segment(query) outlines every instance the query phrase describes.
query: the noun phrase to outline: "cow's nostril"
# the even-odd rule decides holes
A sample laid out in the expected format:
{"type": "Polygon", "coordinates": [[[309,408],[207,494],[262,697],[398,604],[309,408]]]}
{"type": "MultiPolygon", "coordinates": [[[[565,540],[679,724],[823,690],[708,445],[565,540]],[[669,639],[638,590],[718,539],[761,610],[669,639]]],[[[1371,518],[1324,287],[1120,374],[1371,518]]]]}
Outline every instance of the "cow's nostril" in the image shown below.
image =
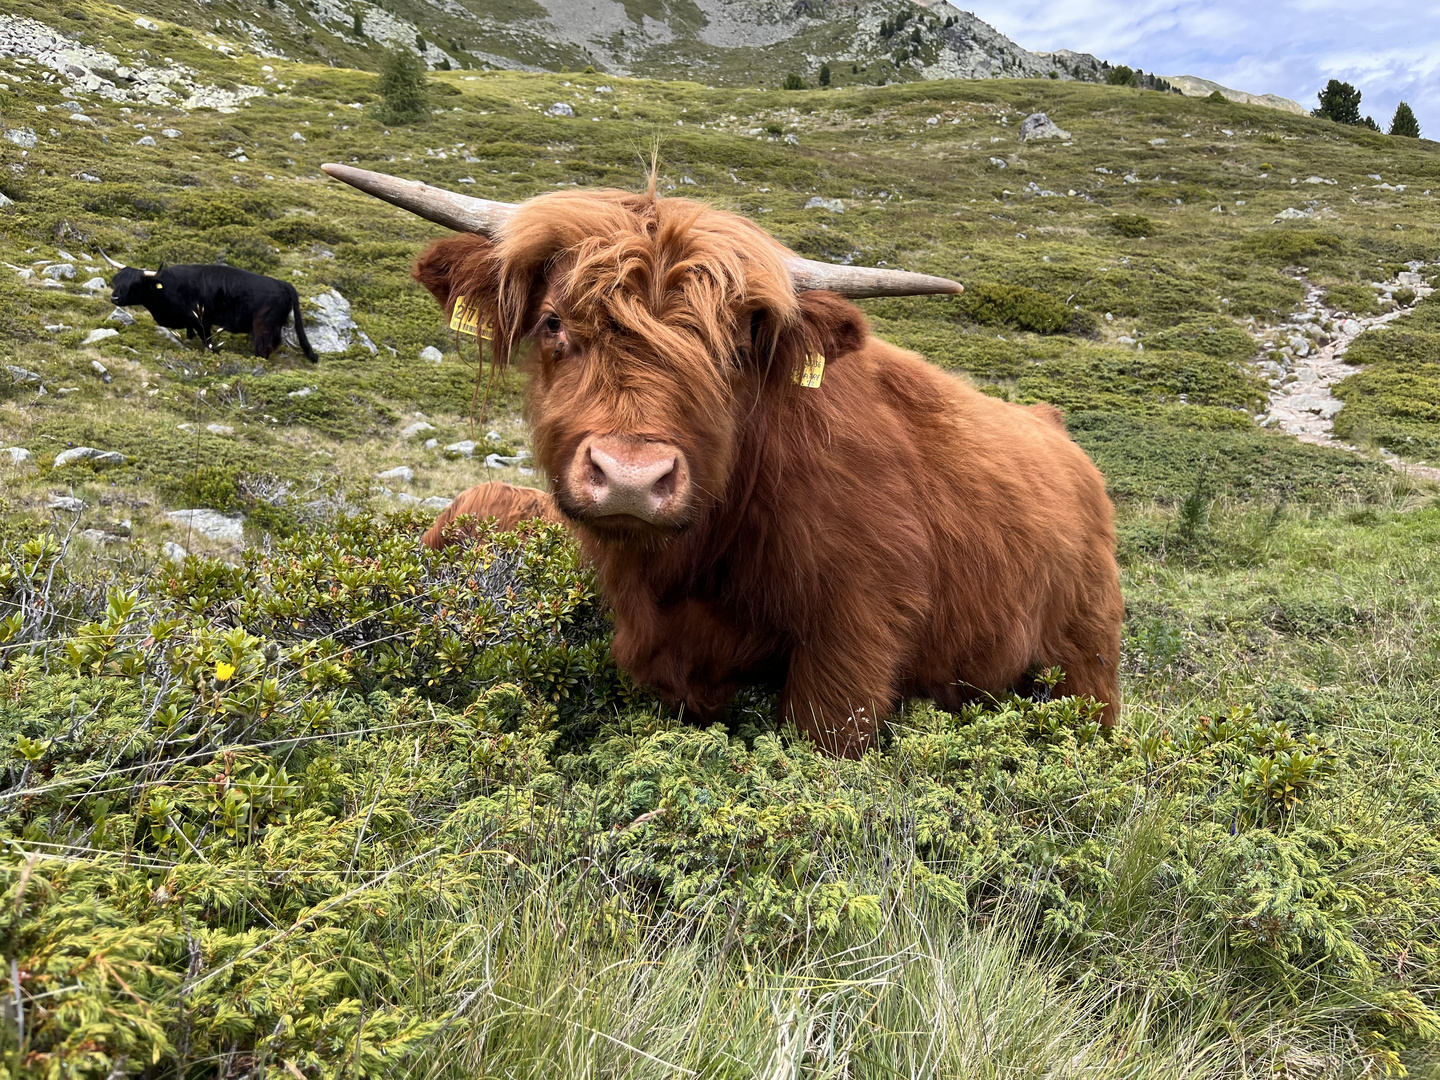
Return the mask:
{"type": "Polygon", "coordinates": [[[587,468],[587,480],[590,485],[597,487],[605,487],[608,483],[608,475],[603,468],[595,459],[592,452],[587,452],[586,456],[587,468]]]}
{"type": "Polygon", "coordinates": [[[672,465],[671,470],[661,477],[652,485],[651,492],[657,503],[665,501],[675,493],[676,487],[676,471],[672,465]]]}

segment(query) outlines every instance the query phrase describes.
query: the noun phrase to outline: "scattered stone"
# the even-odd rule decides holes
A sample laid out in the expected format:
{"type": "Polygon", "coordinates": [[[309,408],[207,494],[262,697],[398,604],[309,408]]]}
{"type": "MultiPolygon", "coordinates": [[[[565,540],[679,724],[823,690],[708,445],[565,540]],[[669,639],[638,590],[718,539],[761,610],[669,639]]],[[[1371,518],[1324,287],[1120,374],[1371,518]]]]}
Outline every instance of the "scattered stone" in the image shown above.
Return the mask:
{"type": "Polygon", "coordinates": [[[18,446],[0,448],[0,454],[8,457],[9,464],[13,466],[17,466],[31,460],[33,456],[29,450],[18,446]]]}
{"type": "Polygon", "coordinates": [[[823,209],[833,213],[842,213],[846,210],[842,199],[828,199],[818,196],[812,196],[805,205],[804,209],[823,209]]]}
{"type": "Polygon", "coordinates": [[[414,478],[414,472],[412,468],[402,465],[376,474],[376,479],[383,481],[399,481],[406,484],[413,482],[414,478]]]}
{"type": "Polygon", "coordinates": [[[546,111],[550,115],[556,116],[571,117],[575,116],[573,108],[569,104],[561,102],[556,102],[549,107],[546,111]]]}
{"type": "Polygon", "coordinates": [[[94,292],[100,292],[106,290],[108,286],[104,279],[98,276],[85,281],[81,287],[86,290],[94,292]]]}
{"type": "Polygon", "coordinates": [[[166,128],[161,131],[162,136],[172,139],[177,138],[182,136],[182,132],[173,128],[166,128]]]}
{"type": "Polygon", "coordinates": [[[162,327],[156,327],[157,335],[168,342],[175,345],[179,345],[183,344],[182,339],[168,328],[162,327]]]}
{"type": "Polygon", "coordinates": [[[142,29],[153,31],[159,29],[158,24],[142,16],[137,18],[133,21],[135,26],[142,29]]]}
{"type": "Polygon", "coordinates": [[[112,328],[98,328],[93,330],[82,340],[81,345],[87,345],[94,344],[105,340],[119,336],[119,331],[112,328]]]}
{"type": "Polygon", "coordinates": [[[117,452],[100,450],[96,448],[80,446],[72,448],[62,452],[55,458],[54,467],[63,467],[78,461],[87,461],[95,465],[116,465],[123,464],[127,460],[126,456],[117,452]]]}
{"type": "Polygon", "coordinates": [[[1038,139],[1058,138],[1069,141],[1072,137],[1070,133],[1060,128],[1042,112],[1037,112],[1026,117],[1019,128],[1019,137],[1022,142],[1038,139]]]}
{"type": "Polygon", "coordinates": [[[173,562],[183,562],[188,556],[187,550],[179,544],[172,541],[167,541],[161,545],[161,554],[164,559],[173,562]]]}
{"type": "Polygon", "coordinates": [[[1306,178],[1303,182],[1309,184],[1323,184],[1333,186],[1337,184],[1337,180],[1324,178],[1319,176],[1311,176],[1306,178]]]}
{"type": "Polygon", "coordinates": [[[427,346],[419,352],[419,360],[435,363],[440,363],[443,359],[443,354],[440,350],[433,346],[427,346]]]}
{"type": "Polygon", "coordinates": [[[303,134],[295,130],[290,137],[291,142],[292,141],[304,144],[307,140],[303,134]]]}
{"type": "Polygon", "coordinates": [[[314,394],[317,388],[313,386],[306,386],[290,392],[286,396],[293,398],[302,398],[314,394]]]}
{"type": "Polygon", "coordinates": [[[1292,207],[1289,207],[1278,213],[1274,221],[1302,219],[1310,217],[1309,211],[1303,211],[1292,207]]]}
{"type": "Polygon", "coordinates": [[[37,136],[34,129],[26,127],[7,130],[3,135],[6,140],[24,149],[34,149],[37,144],[37,136]]]}
{"type": "Polygon", "coordinates": [[[69,119],[72,121],[82,123],[94,123],[93,119],[89,116],[78,112],[70,114],[69,119]]]}
{"type": "Polygon", "coordinates": [[[93,183],[103,183],[102,179],[94,174],[83,171],[75,174],[76,178],[84,182],[93,183]]]}
{"type": "Polygon", "coordinates": [[[56,263],[46,267],[41,272],[42,276],[54,281],[67,280],[73,280],[75,276],[75,268],[73,264],[67,263],[56,263]]]}
{"type": "Polygon", "coordinates": [[[216,423],[206,424],[205,429],[208,433],[219,436],[227,436],[235,434],[232,426],[216,423]]]}
{"type": "Polygon", "coordinates": [[[153,136],[147,134],[136,141],[136,145],[143,146],[152,147],[156,145],[156,141],[153,136]]]}
{"type": "Polygon", "coordinates": [[[29,281],[35,277],[35,273],[33,269],[27,268],[20,268],[15,272],[21,281],[29,281]]]}
{"type": "Polygon", "coordinates": [[[51,495],[47,502],[47,508],[77,514],[83,511],[87,504],[81,499],[71,496],[63,496],[51,495]]]}
{"type": "Polygon", "coordinates": [[[454,500],[438,496],[424,499],[419,505],[420,509],[428,511],[437,512],[446,509],[450,504],[454,500]]]}
{"type": "Polygon", "coordinates": [[[227,515],[215,510],[201,508],[167,512],[165,516],[179,527],[190,529],[218,542],[239,546],[244,544],[243,526],[245,518],[241,515],[227,515]]]}
{"type": "Polygon", "coordinates": [[[105,365],[98,360],[91,360],[91,367],[101,379],[103,383],[108,384],[112,382],[112,377],[105,365]]]}
{"type": "Polygon", "coordinates": [[[1167,139],[1163,138],[1157,138],[1149,140],[1149,145],[1154,146],[1163,146],[1167,145],[1167,139]]]}
{"type": "Polygon", "coordinates": [[[400,437],[407,440],[426,432],[435,430],[434,426],[424,421],[417,421],[403,428],[399,433],[400,437]]]}
{"type": "Polygon", "coordinates": [[[115,307],[105,321],[110,322],[114,322],[124,326],[134,325],[136,319],[129,312],[122,308],[115,307]]]}
{"type": "Polygon", "coordinates": [[[11,377],[14,383],[43,383],[41,375],[32,371],[11,365],[6,365],[6,370],[11,377]]]}
{"type": "Polygon", "coordinates": [[[486,468],[497,468],[516,467],[529,458],[528,452],[512,456],[506,456],[492,453],[486,456],[484,464],[486,468]]]}
{"type": "Polygon", "coordinates": [[[450,456],[463,457],[469,458],[473,456],[478,445],[475,441],[469,440],[464,440],[445,446],[445,453],[450,456]]]}
{"type": "Polygon", "coordinates": [[[430,438],[423,443],[423,448],[427,450],[432,450],[439,446],[438,439],[430,438]]]}

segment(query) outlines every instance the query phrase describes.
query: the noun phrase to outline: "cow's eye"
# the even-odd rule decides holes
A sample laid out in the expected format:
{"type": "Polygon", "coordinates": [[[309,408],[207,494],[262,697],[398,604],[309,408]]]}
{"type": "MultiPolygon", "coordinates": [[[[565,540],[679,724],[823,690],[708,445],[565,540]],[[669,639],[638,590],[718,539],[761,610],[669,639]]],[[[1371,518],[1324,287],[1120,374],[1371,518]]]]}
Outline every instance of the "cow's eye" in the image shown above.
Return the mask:
{"type": "Polygon", "coordinates": [[[546,332],[550,334],[559,334],[562,329],[562,322],[559,316],[554,313],[550,313],[545,319],[543,325],[546,332]]]}

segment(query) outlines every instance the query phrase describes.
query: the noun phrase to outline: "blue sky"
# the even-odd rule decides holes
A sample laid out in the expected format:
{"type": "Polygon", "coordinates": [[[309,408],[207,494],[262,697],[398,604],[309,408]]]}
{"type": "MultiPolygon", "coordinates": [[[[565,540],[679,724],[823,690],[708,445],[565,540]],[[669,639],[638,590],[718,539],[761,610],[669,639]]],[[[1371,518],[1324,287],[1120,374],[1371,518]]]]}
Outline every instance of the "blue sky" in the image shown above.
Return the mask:
{"type": "Polygon", "coordinates": [[[1397,103],[1403,99],[1413,107],[1426,138],[1440,138],[1440,3],[1430,0],[1379,3],[1374,0],[1097,0],[951,0],[958,6],[972,11],[1026,49],[1049,51],[1065,47],[1155,73],[1200,76],[1243,91],[1282,94],[1311,109],[1328,77],[1350,82],[1363,92],[1362,109],[1387,129],[1397,103]]]}

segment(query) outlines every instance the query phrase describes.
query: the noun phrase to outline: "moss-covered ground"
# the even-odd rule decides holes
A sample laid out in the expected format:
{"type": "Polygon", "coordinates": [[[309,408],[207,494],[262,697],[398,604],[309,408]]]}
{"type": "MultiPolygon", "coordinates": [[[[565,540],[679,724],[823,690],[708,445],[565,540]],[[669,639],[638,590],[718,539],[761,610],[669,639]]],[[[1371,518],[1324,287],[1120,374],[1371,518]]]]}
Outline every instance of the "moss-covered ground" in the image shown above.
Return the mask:
{"type": "MultiPolygon", "coordinates": [[[[0,715],[3,953],[0,1065],[9,1075],[434,1076],[1334,1076],[1437,1073],[1440,895],[1440,503],[1368,452],[1436,461],[1436,310],[1430,303],[1356,342],[1336,429],[1366,454],[1307,446],[1255,424],[1266,386],[1249,371],[1251,323],[1283,320],[1312,281],[1357,313],[1381,310],[1372,282],[1440,256],[1440,149],[1255,107],[1051,81],[942,83],[780,93],[577,75],[435,72],[429,120],[390,130],[369,119],[376,79],[363,71],[212,52],[184,26],[164,26],[166,55],[267,95],[230,114],[83,101],[83,121],[34,67],[1,59],[0,130],[34,128],[35,148],[0,142],[0,259],[18,269],[73,256],[77,275],[52,288],[0,267],[0,362],[40,375],[46,392],[0,373],[0,445],[29,448],[31,463],[0,466],[0,715]],[[492,473],[399,436],[422,413],[439,441],[521,449],[520,385],[501,372],[470,419],[481,362],[452,339],[406,268],[437,229],[324,179],[317,165],[334,159],[512,201],[566,184],[641,187],[658,138],[661,187],[751,215],[803,255],[943,273],[971,286],[964,298],[867,301],[875,331],[1005,397],[1058,403],[1117,498],[1127,601],[1123,730],[1100,738],[1083,703],[1005,702],[955,718],[915,702],[866,762],[836,765],[772,723],[770,701],[743,698],[727,725],[702,732],[667,714],[607,662],[604,609],[563,538],[547,532],[437,556],[416,551],[419,515],[378,521],[377,471],[413,466],[412,494],[449,496],[492,473]],[[233,336],[215,355],[160,339],[146,312],[97,345],[81,341],[110,314],[100,250],[135,265],[220,259],[294,281],[303,298],[338,288],[378,351],[356,345],[313,366],[288,349],[260,362],[233,336]],[[241,562],[159,560],[166,508],[244,511],[253,550],[241,562]],[[32,540],[73,523],[54,495],[85,500],[78,524],[128,541],[32,540]],[[1017,141],[1019,121],[1042,109],[1073,135],[1069,143],[1017,141]],[[122,452],[125,464],[53,466],[73,444],[122,452]]],[[[123,9],[92,2],[34,16],[88,32],[127,62],[154,43],[123,9]]]]}

